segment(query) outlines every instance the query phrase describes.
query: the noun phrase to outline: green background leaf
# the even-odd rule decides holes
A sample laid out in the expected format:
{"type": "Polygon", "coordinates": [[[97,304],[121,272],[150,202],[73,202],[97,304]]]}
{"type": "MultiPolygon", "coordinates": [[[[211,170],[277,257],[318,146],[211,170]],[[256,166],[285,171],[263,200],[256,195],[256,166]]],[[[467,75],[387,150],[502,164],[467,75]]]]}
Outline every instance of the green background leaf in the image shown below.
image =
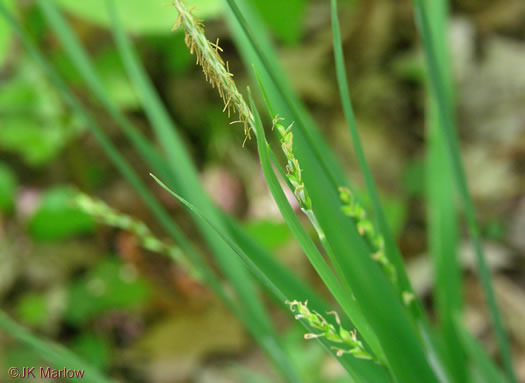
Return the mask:
{"type": "Polygon", "coordinates": [[[307,4],[307,0],[256,0],[254,3],[261,16],[275,35],[284,42],[288,44],[292,44],[297,42],[301,35],[302,25],[307,4]]]}
{"type": "MultiPolygon", "coordinates": [[[[179,15],[174,8],[166,7],[169,1],[160,0],[156,1],[132,0],[119,0],[114,2],[118,9],[118,13],[126,30],[134,33],[143,34],[169,33],[179,15]]],[[[105,0],[91,0],[87,1],[69,0],[56,0],[57,4],[67,11],[78,17],[105,27],[109,26],[109,17],[106,10],[105,0]]],[[[196,8],[195,15],[203,19],[217,16],[222,11],[222,2],[219,0],[192,0],[190,5],[196,8]]]]}
{"type": "Polygon", "coordinates": [[[146,282],[134,274],[133,270],[127,268],[116,259],[111,258],[105,260],[100,263],[83,278],[73,283],[70,290],[69,301],[68,307],[66,311],[66,318],[69,323],[74,324],[80,324],[90,319],[99,314],[112,309],[128,309],[136,307],[146,301],[149,296],[150,289],[146,282]]]}
{"type": "Polygon", "coordinates": [[[34,239],[41,240],[57,240],[73,236],[78,234],[92,232],[95,226],[93,218],[71,204],[75,193],[70,187],[55,187],[47,191],[43,197],[41,204],[39,208],[32,218],[29,224],[29,230],[34,239]]]}

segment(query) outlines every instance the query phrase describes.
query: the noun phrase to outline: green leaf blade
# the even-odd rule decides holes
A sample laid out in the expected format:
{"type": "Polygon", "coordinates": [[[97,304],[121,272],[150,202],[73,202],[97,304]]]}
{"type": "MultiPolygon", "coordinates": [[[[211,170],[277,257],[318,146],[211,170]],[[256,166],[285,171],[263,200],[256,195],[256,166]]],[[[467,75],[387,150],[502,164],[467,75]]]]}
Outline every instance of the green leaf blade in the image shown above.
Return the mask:
{"type": "Polygon", "coordinates": [[[480,278],[490,312],[501,356],[508,376],[511,382],[517,382],[512,360],[510,345],[505,330],[492,285],[491,274],[484,254],[479,227],[477,223],[475,207],[469,192],[466,177],[461,158],[459,142],[454,120],[454,116],[450,107],[446,70],[440,63],[439,52],[431,23],[429,19],[429,7],[428,2],[421,0],[414,0],[416,19],[422,39],[426,62],[428,67],[431,89],[438,113],[440,122],[439,126],[445,140],[448,156],[451,162],[455,183],[464,207],[467,224],[474,248],[480,278]]]}

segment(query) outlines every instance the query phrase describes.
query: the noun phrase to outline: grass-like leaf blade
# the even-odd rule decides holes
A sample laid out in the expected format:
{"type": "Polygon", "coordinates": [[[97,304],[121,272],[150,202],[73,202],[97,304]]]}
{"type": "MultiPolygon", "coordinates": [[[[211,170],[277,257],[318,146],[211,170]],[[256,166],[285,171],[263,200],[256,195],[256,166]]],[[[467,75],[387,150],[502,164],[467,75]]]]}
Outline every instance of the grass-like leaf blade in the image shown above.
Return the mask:
{"type": "MultiPolygon", "coordinates": [[[[153,175],[151,175],[157,183],[190,209],[218,233],[223,240],[240,258],[258,279],[263,283],[267,285],[268,290],[272,292],[276,299],[282,302],[295,299],[285,295],[276,284],[279,282],[274,280],[261,271],[255,263],[243,251],[238,245],[229,238],[227,234],[223,232],[204,216],[196,207],[179,195],[170,190],[163,182],[153,175]]],[[[370,369],[370,361],[356,359],[352,356],[344,356],[337,358],[346,370],[354,380],[356,382],[389,382],[388,378],[382,373],[381,369],[370,369]]],[[[335,353],[331,346],[330,342],[323,337],[317,338],[330,353],[335,356],[335,353]]],[[[304,319],[300,322],[310,331],[314,331],[304,319]]]]}
{"type": "Polygon", "coordinates": [[[60,345],[45,339],[35,336],[32,333],[16,323],[10,318],[4,312],[0,311],[0,327],[5,333],[19,341],[36,352],[41,358],[49,363],[57,369],[61,369],[65,367],[70,370],[83,370],[84,374],[80,380],[91,383],[114,383],[115,381],[105,376],[94,367],[87,362],[83,360],[73,353],[60,345]]]}
{"type": "MultiPolygon", "coordinates": [[[[457,220],[455,190],[451,164],[447,152],[445,138],[439,127],[440,123],[436,102],[432,98],[432,93],[428,92],[427,124],[426,185],[426,190],[429,248],[433,263],[435,276],[434,293],[436,307],[441,333],[443,337],[446,359],[452,375],[457,382],[464,382],[467,378],[467,367],[463,345],[460,341],[454,320],[462,312],[462,295],[461,272],[458,256],[458,224],[457,220]]],[[[447,14],[448,10],[447,1],[429,2],[430,20],[434,31],[435,45],[439,51],[440,64],[446,76],[447,86],[447,99],[448,107],[453,115],[453,93],[447,45],[447,14]]]]}
{"type": "Polygon", "coordinates": [[[436,48],[431,25],[429,18],[428,2],[424,0],[413,0],[416,18],[423,44],[429,75],[431,90],[435,99],[440,122],[439,126],[445,139],[447,150],[452,166],[455,183],[464,207],[467,225],[473,244],[480,278],[490,312],[498,344],[507,375],[512,382],[517,382],[514,370],[510,346],[496,300],[491,280],[491,274],[485,257],[481,240],[481,234],[477,222],[475,208],[468,189],[466,176],[461,159],[459,142],[453,116],[448,106],[447,85],[446,77],[439,63],[439,54],[436,48]]]}
{"type": "Polygon", "coordinates": [[[382,352],[377,338],[370,328],[355,301],[351,299],[351,291],[345,290],[326,262],[316,246],[299,221],[288,201],[273,170],[271,161],[269,144],[266,140],[262,123],[252,99],[250,100],[255,119],[256,136],[259,155],[262,169],[268,185],[273,197],[279,208],[282,215],[299,244],[312,265],[332,294],[336,299],[350,319],[375,352],[379,359],[383,359],[382,352]]]}
{"type": "Polygon", "coordinates": [[[228,20],[232,28],[232,34],[241,55],[247,67],[254,66],[257,70],[264,85],[279,111],[281,117],[290,122],[295,121],[293,130],[295,136],[301,136],[303,150],[316,159],[330,178],[335,187],[348,184],[343,171],[331,149],[320,133],[315,122],[297,96],[288,82],[284,73],[278,62],[278,57],[271,43],[266,30],[250,2],[242,2],[238,0],[226,0],[228,20]]]}

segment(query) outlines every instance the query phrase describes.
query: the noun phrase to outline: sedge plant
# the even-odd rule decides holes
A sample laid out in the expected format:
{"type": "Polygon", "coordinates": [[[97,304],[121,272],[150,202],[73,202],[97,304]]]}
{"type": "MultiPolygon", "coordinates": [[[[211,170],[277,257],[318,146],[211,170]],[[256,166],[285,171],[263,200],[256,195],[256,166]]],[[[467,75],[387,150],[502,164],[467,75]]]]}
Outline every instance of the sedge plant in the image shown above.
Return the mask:
{"type": "MultiPolygon", "coordinates": [[[[403,260],[387,221],[383,206],[362,146],[349,92],[338,19],[337,0],[331,0],[333,38],[337,80],[349,133],[372,207],[370,212],[366,211],[314,121],[289,84],[261,21],[249,2],[224,0],[228,20],[241,56],[252,71],[271,124],[265,128],[249,88],[244,95],[238,88],[227,62],[222,61],[220,43],[207,40],[203,23],[191,13],[190,1],[172,0],[175,28],[184,30],[186,43],[210,85],[216,88],[232,123],[243,126],[244,141],[255,139],[262,170],[273,198],[302,251],[324,284],[330,296],[324,296],[288,270],[248,234],[236,220],[216,207],[200,184],[197,170],[182,142],[179,129],[162,103],[121,26],[112,0],[106,0],[115,42],[129,77],[136,89],[161,151],[135,128],[109,97],[84,48],[52,1],[39,0],[38,5],[89,90],[128,139],[149,168],[155,181],[181,202],[196,225],[217,266],[213,267],[193,245],[96,122],[91,113],[74,95],[58,71],[52,66],[26,32],[0,2],[0,12],[17,33],[40,69],[47,74],[73,112],[81,117],[113,163],[144,201],[172,240],[169,244],[160,240],[142,223],[120,214],[101,202],[82,195],[77,201],[82,207],[105,223],[131,231],[138,236],[144,246],[172,257],[216,293],[240,320],[280,373],[285,382],[305,381],[285,350],[261,297],[263,290],[304,327],[306,341],[316,340],[342,365],[351,381],[380,383],[395,382],[515,382],[509,347],[494,297],[462,165],[453,120],[453,93],[445,39],[447,12],[446,1],[414,1],[429,70],[428,165],[427,191],[430,249],[436,272],[436,308],[439,320],[438,329],[431,324],[421,302],[412,289],[403,260]],[[457,259],[458,215],[454,207],[456,187],[465,207],[467,222],[474,241],[481,277],[493,320],[505,373],[500,370],[462,323],[461,277],[457,259]],[[312,237],[288,201],[281,179],[293,194],[316,235],[312,237]],[[279,146],[273,149],[266,137],[273,134],[279,146]],[[447,158],[443,166],[439,166],[437,158],[447,158]]],[[[44,353],[48,343],[34,341],[26,332],[16,330],[13,335],[44,353]]],[[[8,320],[0,320],[3,329],[17,328],[8,320]]]]}

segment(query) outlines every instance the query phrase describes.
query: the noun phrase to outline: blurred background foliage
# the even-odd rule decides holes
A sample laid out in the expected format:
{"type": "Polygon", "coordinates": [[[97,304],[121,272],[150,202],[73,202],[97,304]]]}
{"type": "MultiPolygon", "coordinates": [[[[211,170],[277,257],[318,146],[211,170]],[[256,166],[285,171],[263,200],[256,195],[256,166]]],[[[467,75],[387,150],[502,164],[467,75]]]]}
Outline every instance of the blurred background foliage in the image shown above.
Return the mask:
{"type": "MultiPolygon", "coordinates": [[[[163,235],[129,186],[116,172],[77,117],[71,112],[1,19],[0,24],[0,305],[23,324],[62,343],[113,376],[131,382],[260,382],[276,381],[264,359],[235,318],[205,287],[162,257],[142,249],[137,238],[127,232],[96,225],[93,219],[69,203],[78,188],[105,201],[110,205],[148,223],[154,232],[163,235]]],[[[479,210],[489,261],[496,275],[495,288],[510,327],[520,377],[525,382],[525,266],[525,3],[520,0],[454,0],[449,32],[457,94],[459,128],[470,186],[479,210]]],[[[431,272],[426,253],[425,217],[423,205],[424,71],[422,52],[417,41],[410,0],[397,2],[350,0],[341,2],[341,22],[352,95],[366,152],[383,194],[388,217],[407,260],[414,285],[430,307],[431,272]]],[[[242,130],[230,125],[214,90],[209,88],[185,46],[181,31],[170,32],[178,14],[163,1],[122,0],[117,2],[123,24],[133,39],[157,90],[183,132],[186,143],[201,173],[201,180],[216,202],[225,210],[242,219],[246,228],[287,265],[315,284],[320,285],[280,217],[260,171],[253,141],[242,147],[242,130]]],[[[325,0],[253,0],[255,6],[271,31],[288,75],[342,161],[353,182],[361,183],[338,101],[331,44],[329,5],[325,0]]],[[[152,135],[134,89],[130,85],[109,31],[104,0],[57,0],[90,54],[110,96],[147,137],[152,135]]],[[[10,6],[85,104],[94,112],[102,126],[176,218],[182,215],[181,207],[147,178],[149,172],[86,89],[54,35],[50,33],[37,7],[29,0],[1,0],[10,6]]],[[[338,364],[313,343],[305,343],[297,329],[291,327],[282,312],[273,313],[285,336],[285,343],[308,382],[345,381],[338,364]]],[[[218,39],[241,89],[248,83],[248,74],[240,61],[223,17],[222,0],[187,0],[205,22],[210,40],[218,39]]],[[[468,244],[460,250],[464,260],[469,327],[494,351],[493,340],[487,336],[487,317],[477,282],[472,277],[472,255],[468,244]]],[[[36,355],[0,333],[1,372],[11,365],[41,365],[36,355]]],[[[190,222],[178,219],[190,238],[197,240],[190,222]]]]}

